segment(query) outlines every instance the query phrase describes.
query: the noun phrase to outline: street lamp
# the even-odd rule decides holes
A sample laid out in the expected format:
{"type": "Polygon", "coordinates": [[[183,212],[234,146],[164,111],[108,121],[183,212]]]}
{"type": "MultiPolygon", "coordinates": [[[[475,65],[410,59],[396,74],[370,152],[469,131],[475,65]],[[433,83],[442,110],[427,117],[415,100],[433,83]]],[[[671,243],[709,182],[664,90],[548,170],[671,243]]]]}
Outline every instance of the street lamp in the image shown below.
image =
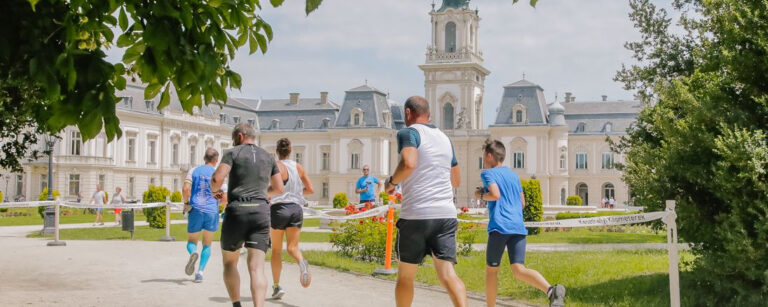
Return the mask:
{"type": "MultiPolygon", "coordinates": [[[[48,154],[48,173],[47,182],[48,194],[47,201],[54,201],[53,193],[52,176],[53,178],[52,169],[53,171],[52,159],[53,151],[56,139],[55,137],[49,134],[45,134],[43,137],[46,147],[46,151],[48,154]]],[[[41,231],[41,235],[50,235],[54,233],[55,221],[55,211],[53,205],[48,205],[44,212],[44,226],[41,231]]]]}

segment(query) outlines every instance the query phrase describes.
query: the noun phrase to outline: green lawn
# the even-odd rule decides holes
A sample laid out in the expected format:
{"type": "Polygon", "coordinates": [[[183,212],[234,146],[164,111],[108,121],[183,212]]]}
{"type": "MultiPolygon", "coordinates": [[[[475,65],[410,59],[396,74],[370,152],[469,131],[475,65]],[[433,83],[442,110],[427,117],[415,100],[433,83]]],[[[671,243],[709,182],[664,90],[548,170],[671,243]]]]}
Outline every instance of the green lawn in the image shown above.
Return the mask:
{"type": "MultiPolygon", "coordinates": [[[[0,217],[0,226],[12,226],[35,225],[43,225],[43,220],[39,215],[36,208],[25,208],[23,209],[11,209],[16,212],[26,212],[30,214],[29,216],[4,217],[0,217]]],[[[82,209],[72,210],[71,208],[70,212],[76,212],[76,215],[61,215],[60,220],[60,224],[89,223],[95,222],[95,214],[85,213],[84,215],[82,209]]],[[[112,210],[105,210],[105,213],[103,214],[105,223],[114,223],[115,219],[112,210]]],[[[136,211],[135,221],[144,221],[145,218],[140,209],[136,211]]],[[[183,219],[182,213],[171,213],[171,220],[183,219]]]]}
{"type": "MultiPolygon", "coordinates": [[[[539,271],[552,283],[559,283],[567,286],[567,306],[664,306],[669,304],[667,265],[667,251],[641,250],[630,251],[618,250],[613,251],[543,252],[528,252],[526,259],[528,267],[539,271]]],[[[356,261],[339,255],[334,252],[304,251],[302,255],[315,265],[364,274],[371,274],[375,268],[384,267],[376,263],[356,261]]],[[[484,294],[485,254],[481,252],[475,252],[469,257],[460,257],[456,270],[470,291],[484,294]]],[[[510,270],[501,270],[499,278],[499,292],[501,296],[543,305],[547,303],[545,295],[534,288],[514,279],[510,270]]],[[[440,285],[431,265],[431,261],[427,260],[419,270],[417,277],[419,282],[434,285],[440,285]]],[[[691,255],[686,252],[681,252],[681,259],[690,259],[691,255]]],[[[685,273],[683,273],[683,290],[690,287],[685,282],[685,273]]],[[[508,263],[505,255],[502,263],[508,263]]],[[[394,275],[382,278],[394,279],[394,275]]]]}

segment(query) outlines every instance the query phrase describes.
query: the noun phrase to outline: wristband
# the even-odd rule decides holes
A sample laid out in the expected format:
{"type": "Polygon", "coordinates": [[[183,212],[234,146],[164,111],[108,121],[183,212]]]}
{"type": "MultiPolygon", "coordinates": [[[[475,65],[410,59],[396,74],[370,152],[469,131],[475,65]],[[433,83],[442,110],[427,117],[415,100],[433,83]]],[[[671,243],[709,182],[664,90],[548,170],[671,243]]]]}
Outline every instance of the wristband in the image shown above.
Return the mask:
{"type": "Polygon", "coordinates": [[[388,183],[396,186],[397,184],[398,183],[394,183],[393,180],[393,176],[390,176],[388,179],[388,183]]]}

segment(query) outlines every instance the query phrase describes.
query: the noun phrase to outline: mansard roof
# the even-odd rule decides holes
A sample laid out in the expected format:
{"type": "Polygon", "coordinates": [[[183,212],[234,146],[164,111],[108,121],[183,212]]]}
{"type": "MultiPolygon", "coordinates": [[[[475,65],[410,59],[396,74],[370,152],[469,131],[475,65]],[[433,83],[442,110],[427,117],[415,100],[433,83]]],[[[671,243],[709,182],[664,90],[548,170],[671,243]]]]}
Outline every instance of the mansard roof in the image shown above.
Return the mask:
{"type": "Polygon", "coordinates": [[[524,79],[504,86],[504,91],[501,102],[494,125],[512,125],[513,108],[517,105],[521,105],[525,108],[527,124],[536,125],[541,125],[547,123],[545,111],[542,106],[547,105],[543,93],[543,89],[538,85],[524,79]]]}
{"type": "Polygon", "coordinates": [[[578,135],[611,134],[625,134],[627,130],[635,120],[642,108],[642,104],[638,101],[600,101],[598,102],[572,102],[562,103],[565,110],[565,119],[568,125],[570,134],[578,135]],[[610,131],[606,131],[606,125],[610,123],[611,126],[610,131]],[[579,125],[583,125],[583,131],[579,130],[579,125]]]}
{"type": "Polygon", "coordinates": [[[351,118],[352,110],[359,109],[363,112],[363,125],[359,128],[365,128],[384,127],[383,113],[386,111],[392,112],[386,94],[379,90],[366,84],[349,90],[345,92],[345,97],[340,111],[336,120],[335,127],[340,128],[355,128],[350,122],[351,118]]]}

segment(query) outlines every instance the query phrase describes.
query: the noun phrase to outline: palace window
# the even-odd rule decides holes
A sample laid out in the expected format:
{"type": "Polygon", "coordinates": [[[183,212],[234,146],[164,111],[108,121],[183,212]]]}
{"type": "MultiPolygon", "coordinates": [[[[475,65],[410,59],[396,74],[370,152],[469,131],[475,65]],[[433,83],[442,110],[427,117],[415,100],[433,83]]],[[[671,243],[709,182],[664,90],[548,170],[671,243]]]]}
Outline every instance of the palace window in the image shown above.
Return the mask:
{"type": "Polygon", "coordinates": [[[174,143],[172,144],[171,153],[171,164],[174,165],[178,165],[179,161],[179,145],[178,143],[174,143]]]}
{"type": "Polygon", "coordinates": [[[450,103],[446,103],[443,107],[443,123],[442,128],[445,130],[453,130],[454,128],[454,108],[452,104],[450,103]]]}
{"type": "Polygon", "coordinates": [[[69,177],[69,190],[68,188],[69,195],[73,196],[77,196],[80,191],[80,175],[78,174],[70,174],[69,177]]]}
{"type": "Polygon", "coordinates": [[[71,131],[70,150],[70,154],[73,155],[81,155],[82,143],[82,137],[79,131],[71,131]]]}
{"type": "Polygon", "coordinates": [[[615,190],[614,185],[610,183],[605,183],[603,186],[603,197],[607,199],[614,198],[615,190]]]}
{"type": "Polygon", "coordinates": [[[579,123],[577,126],[575,133],[581,133],[585,132],[586,128],[586,124],[584,123],[579,123]]]}
{"type": "Polygon", "coordinates": [[[519,169],[523,169],[525,166],[525,162],[524,153],[522,152],[514,152],[513,155],[513,168],[519,169]]]}
{"type": "MultiPolygon", "coordinates": [[[[48,186],[48,179],[46,174],[41,174],[40,177],[40,190],[41,192],[45,190],[48,186]]],[[[1,199],[0,199],[1,202],[3,200],[1,199]]]]}
{"type": "Polygon", "coordinates": [[[190,166],[196,163],[196,145],[190,145],[190,151],[189,162],[190,166]]]}
{"type": "Polygon", "coordinates": [[[156,140],[149,140],[148,145],[148,163],[156,163],[156,140]]]}
{"type": "Polygon", "coordinates": [[[23,176],[21,175],[17,175],[16,178],[16,195],[22,195],[23,193],[23,176]]]}
{"type": "Polygon", "coordinates": [[[576,153],[575,160],[576,165],[576,169],[586,169],[588,168],[587,157],[587,153],[582,153],[576,153]]]}
{"type": "Polygon", "coordinates": [[[613,153],[609,152],[603,152],[601,156],[602,165],[602,169],[613,169],[614,167],[614,157],[613,153]]]}
{"type": "Polygon", "coordinates": [[[456,52],[456,24],[453,22],[447,22],[445,28],[445,52],[452,53],[452,52],[456,52]]]}
{"type": "Polygon", "coordinates": [[[129,197],[135,197],[135,177],[129,177],[128,184],[128,191],[129,197]]]}
{"type": "Polygon", "coordinates": [[[321,156],[322,164],[322,170],[329,170],[330,168],[330,154],[327,152],[322,152],[321,156]]]}
{"type": "Polygon", "coordinates": [[[323,182],[322,185],[322,198],[328,198],[329,196],[329,184],[327,182],[323,182]]]}
{"type": "Polygon", "coordinates": [[[131,162],[136,161],[136,138],[134,137],[129,137],[127,140],[127,161],[131,162]]]}

